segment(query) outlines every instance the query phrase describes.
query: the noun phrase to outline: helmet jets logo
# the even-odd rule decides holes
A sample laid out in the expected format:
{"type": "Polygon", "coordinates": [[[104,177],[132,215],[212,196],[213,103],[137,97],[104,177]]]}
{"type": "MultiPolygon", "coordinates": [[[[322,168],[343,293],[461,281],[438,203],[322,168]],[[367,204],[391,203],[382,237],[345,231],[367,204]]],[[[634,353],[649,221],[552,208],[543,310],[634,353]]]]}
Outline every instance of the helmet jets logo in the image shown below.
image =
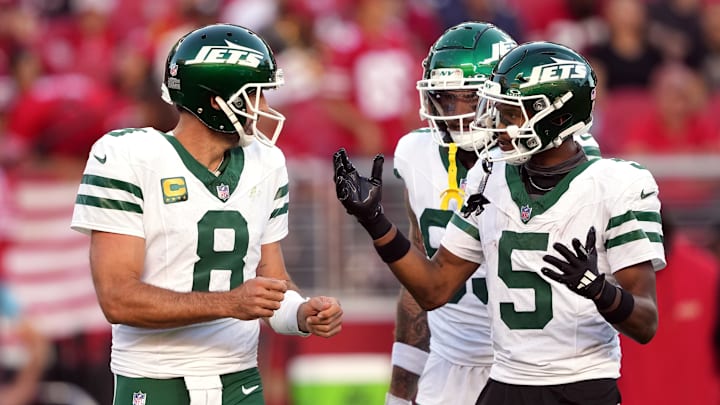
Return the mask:
{"type": "Polygon", "coordinates": [[[243,65],[252,67],[256,67],[261,63],[264,58],[263,53],[251,48],[245,47],[225,40],[227,46],[211,45],[202,47],[193,59],[186,61],[186,65],[206,63],[213,63],[243,65]]]}
{"type": "Polygon", "coordinates": [[[519,86],[522,88],[532,86],[537,84],[569,79],[581,79],[587,77],[588,73],[587,66],[583,63],[571,60],[566,60],[551,58],[556,62],[554,63],[533,67],[530,77],[519,86]]]}
{"type": "Polygon", "coordinates": [[[438,69],[433,69],[430,74],[431,86],[462,86],[464,77],[462,69],[448,68],[440,68],[438,69]]]}
{"type": "Polygon", "coordinates": [[[501,41],[503,42],[492,43],[492,52],[491,56],[482,61],[479,62],[478,65],[485,65],[499,60],[500,58],[517,45],[514,41],[501,41]]]}

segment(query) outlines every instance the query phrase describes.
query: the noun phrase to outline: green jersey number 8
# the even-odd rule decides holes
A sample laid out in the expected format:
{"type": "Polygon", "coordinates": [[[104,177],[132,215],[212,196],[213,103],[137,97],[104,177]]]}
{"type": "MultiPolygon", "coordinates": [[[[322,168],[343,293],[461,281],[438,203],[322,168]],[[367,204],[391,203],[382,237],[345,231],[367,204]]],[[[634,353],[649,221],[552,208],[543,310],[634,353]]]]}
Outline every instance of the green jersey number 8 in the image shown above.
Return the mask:
{"type": "Polygon", "coordinates": [[[199,258],[194,267],[192,291],[210,291],[211,270],[231,270],[229,290],[238,286],[244,282],[243,270],[245,264],[244,259],[248,250],[249,238],[246,219],[237,211],[208,211],[198,222],[197,226],[198,236],[197,254],[199,258]],[[232,250],[222,251],[215,250],[215,242],[216,230],[222,230],[232,231],[234,240],[232,250]]]}

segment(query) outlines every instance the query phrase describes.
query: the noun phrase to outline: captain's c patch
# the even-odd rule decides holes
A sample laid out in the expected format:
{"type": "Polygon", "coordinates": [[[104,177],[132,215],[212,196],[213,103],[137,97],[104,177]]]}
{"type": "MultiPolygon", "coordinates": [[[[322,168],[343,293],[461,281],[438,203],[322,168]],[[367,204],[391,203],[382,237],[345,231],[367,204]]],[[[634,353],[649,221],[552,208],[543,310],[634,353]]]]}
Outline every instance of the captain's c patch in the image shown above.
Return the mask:
{"type": "Polygon", "coordinates": [[[165,204],[167,204],[184,201],[188,200],[188,193],[186,183],[184,177],[174,177],[172,178],[167,178],[161,179],[161,184],[163,195],[163,199],[165,204]]]}

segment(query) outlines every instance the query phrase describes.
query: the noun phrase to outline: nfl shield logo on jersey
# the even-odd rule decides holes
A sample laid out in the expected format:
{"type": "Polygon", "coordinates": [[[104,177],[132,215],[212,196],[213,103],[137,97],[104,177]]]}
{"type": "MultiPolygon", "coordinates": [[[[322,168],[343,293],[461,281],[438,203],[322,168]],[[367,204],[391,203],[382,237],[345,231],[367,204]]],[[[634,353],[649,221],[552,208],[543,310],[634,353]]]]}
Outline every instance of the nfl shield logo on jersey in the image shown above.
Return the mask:
{"type": "Polygon", "coordinates": [[[227,200],[230,196],[230,189],[228,185],[223,183],[222,183],[216,187],[218,197],[223,201],[227,200]]]}
{"type": "Polygon", "coordinates": [[[521,219],[524,223],[528,222],[531,217],[532,208],[528,205],[523,205],[520,210],[520,213],[521,219]]]}
{"type": "Polygon", "coordinates": [[[147,394],[140,391],[141,392],[137,392],[133,393],[133,396],[132,405],[145,405],[146,403],[146,398],[147,394]]]}

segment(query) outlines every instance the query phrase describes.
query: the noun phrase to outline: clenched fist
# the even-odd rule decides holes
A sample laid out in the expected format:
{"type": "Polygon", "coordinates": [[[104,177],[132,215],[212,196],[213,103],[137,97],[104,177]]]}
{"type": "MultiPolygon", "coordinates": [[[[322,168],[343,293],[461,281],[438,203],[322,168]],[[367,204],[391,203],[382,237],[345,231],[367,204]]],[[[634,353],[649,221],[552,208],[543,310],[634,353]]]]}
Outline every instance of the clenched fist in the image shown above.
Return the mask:
{"type": "Polygon", "coordinates": [[[332,297],[318,296],[310,299],[301,305],[298,309],[297,319],[300,330],[322,337],[329,337],[333,336],[341,331],[341,327],[343,311],[337,299],[332,297]]]}

